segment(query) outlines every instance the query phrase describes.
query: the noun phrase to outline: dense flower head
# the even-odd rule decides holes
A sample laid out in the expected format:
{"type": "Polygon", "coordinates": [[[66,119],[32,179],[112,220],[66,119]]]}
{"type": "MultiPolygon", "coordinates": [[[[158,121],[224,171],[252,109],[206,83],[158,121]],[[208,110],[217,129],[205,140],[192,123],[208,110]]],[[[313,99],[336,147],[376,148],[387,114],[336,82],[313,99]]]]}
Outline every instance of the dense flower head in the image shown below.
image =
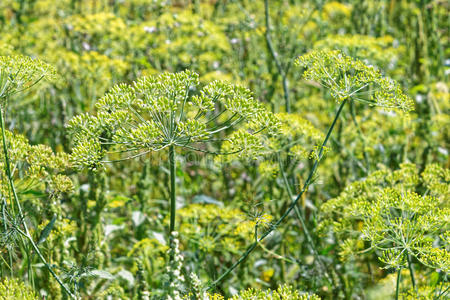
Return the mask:
{"type": "MultiPolygon", "coordinates": [[[[30,145],[28,141],[24,136],[7,131],[5,131],[5,135],[8,141],[9,147],[9,158],[12,165],[22,165],[22,172],[13,172],[13,178],[16,183],[16,187],[19,192],[27,188],[32,188],[38,191],[44,191],[48,193],[52,196],[58,196],[62,193],[69,192],[73,189],[73,184],[69,177],[64,175],[64,171],[69,167],[69,155],[63,152],[54,153],[52,149],[45,145],[30,145]]],[[[0,190],[3,195],[9,195],[9,182],[3,179],[7,179],[4,167],[4,153],[0,151],[0,172],[2,180],[0,180],[0,190]]]]}
{"type": "Polygon", "coordinates": [[[294,289],[290,286],[286,285],[281,285],[275,290],[268,290],[250,289],[243,291],[238,295],[231,298],[231,300],[251,300],[249,299],[256,300],[288,300],[319,300],[320,298],[314,294],[302,293],[294,289]]]}
{"type": "Polygon", "coordinates": [[[448,203],[448,184],[444,187],[445,180],[448,170],[436,165],[428,165],[421,174],[414,164],[402,164],[399,170],[393,171],[383,168],[370,174],[366,179],[352,183],[336,198],[330,200],[322,206],[323,219],[320,228],[331,228],[333,232],[341,241],[341,254],[344,258],[362,251],[363,245],[360,241],[365,239],[370,245],[370,249],[381,252],[379,258],[388,268],[404,268],[407,263],[407,255],[413,256],[424,265],[433,268],[440,269],[448,273],[450,269],[450,255],[448,251],[448,229],[450,210],[448,203]]]}
{"type": "Polygon", "coordinates": [[[445,231],[445,227],[448,222],[448,215],[450,212],[448,208],[439,208],[436,204],[436,198],[429,196],[421,196],[414,192],[401,192],[395,189],[386,188],[378,197],[375,203],[369,208],[363,210],[363,213],[365,221],[363,229],[363,238],[369,241],[374,249],[382,250],[382,254],[380,260],[385,263],[387,267],[392,267],[397,268],[405,265],[406,261],[402,253],[407,253],[416,256],[419,261],[431,267],[444,269],[442,270],[446,272],[450,271],[450,254],[443,249],[437,248],[432,246],[433,240],[430,235],[436,232],[445,231]],[[437,251],[446,259],[434,262],[429,258],[437,251]]]}
{"type": "Polygon", "coordinates": [[[413,110],[414,104],[411,98],[403,93],[399,84],[392,79],[382,76],[381,72],[374,67],[366,65],[361,61],[348,56],[337,50],[316,50],[299,57],[295,63],[305,68],[304,78],[319,83],[330,91],[331,96],[339,102],[345,99],[350,99],[359,101],[375,106],[379,106],[388,109],[400,109],[407,112],[413,110]]]}
{"type": "Polygon", "coordinates": [[[30,286],[27,285],[23,282],[13,278],[9,278],[5,276],[0,283],[0,294],[2,295],[2,299],[9,300],[15,299],[30,300],[35,300],[39,298],[30,286]]]}
{"type": "Polygon", "coordinates": [[[51,66],[38,59],[34,59],[30,57],[21,55],[14,55],[12,56],[0,56],[0,98],[4,99],[9,96],[15,94],[32,86],[43,79],[52,80],[56,79],[57,77],[55,69],[51,66]]]}
{"type": "Polygon", "coordinates": [[[221,138],[235,145],[232,151],[246,153],[246,149],[256,146],[260,132],[274,133],[278,126],[278,119],[254,99],[251,92],[243,87],[218,81],[214,81],[199,90],[199,77],[195,72],[186,71],[177,73],[164,73],[157,76],[143,77],[130,84],[118,84],[96,103],[97,115],[83,114],[75,117],[68,124],[69,129],[73,132],[75,145],[72,156],[78,166],[95,166],[107,152],[134,152],[134,155],[141,155],[154,151],[158,151],[170,146],[184,147],[194,150],[208,152],[204,144],[218,139],[230,129],[244,122],[246,127],[237,131],[228,138],[221,138]]]}

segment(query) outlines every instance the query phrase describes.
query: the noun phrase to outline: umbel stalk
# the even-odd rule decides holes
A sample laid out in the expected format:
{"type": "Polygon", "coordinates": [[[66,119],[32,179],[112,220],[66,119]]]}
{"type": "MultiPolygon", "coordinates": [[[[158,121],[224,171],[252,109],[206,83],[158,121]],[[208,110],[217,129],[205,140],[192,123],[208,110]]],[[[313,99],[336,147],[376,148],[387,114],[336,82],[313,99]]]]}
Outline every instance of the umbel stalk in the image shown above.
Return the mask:
{"type": "Polygon", "coordinates": [[[169,148],[169,158],[170,180],[170,216],[169,237],[174,230],[175,232],[175,227],[176,205],[176,188],[175,184],[176,178],[175,150],[173,145],[172,144],[169,148]]]}

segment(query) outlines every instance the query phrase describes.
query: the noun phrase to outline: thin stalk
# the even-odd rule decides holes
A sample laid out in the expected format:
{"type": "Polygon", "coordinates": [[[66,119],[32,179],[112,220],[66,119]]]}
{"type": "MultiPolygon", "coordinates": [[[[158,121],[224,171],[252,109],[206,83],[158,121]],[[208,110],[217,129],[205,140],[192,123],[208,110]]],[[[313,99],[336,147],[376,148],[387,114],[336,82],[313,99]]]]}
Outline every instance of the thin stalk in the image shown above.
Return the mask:
{"type": "Polygon", "coordinates": [[[450,286],[448,286],[444,291],[440,291],[438,296],[434,299],[439,299],[443,296],[447,296],[447,293],[450,288],[450,286]]]}
{"type": "MultiPolygon", "coordinates": [[[[335,289],[335,284],[333,278],[329,273],[316,248],[314,242],[308,229],[304,218],[304,214],[300,210],[297,204],[294,208],[297,217],[302,227],[306,237],[309,246],[315,258],[315,262],[317,262],[324,273],[326,277],[335,289]]],[[[283,181],[287,191],[290,201],[294,198],[291,190],[285,173],[283,169],[283,166],[280,155],[278,155],[279,166],[283,181]]]]}
{"type": "Polygon", "coordinates": [[[358,122],[357,121],[355,113],[355,107],[354,102],[351,102],[350,110],[351,112],[351,116],[357,130],[360,138],[363,144],[363,153],[366,166],[366,173],[370,172],[370,166],[369,159],[368,155],[366,151],[366,139],[364,135],[363,134],[358,122]]]}
{"type": "Polygon", "coordinates": [[[2,134],[3,149],[5,158],[5,170],[16,206],[18,210],[19,216],[22,222],[25,232],[24,232],[19,229],[19,232],[23,235],[29,240],[31,245],[41,260],[66,293],[72,298],[77,299],[64,284],[61,280],[56,274],[41,253],[30,234],[26,222],[15,188],[14,182],[12,176],[9,157],[6,138],[5,129],[5,122],[4,118],[5,112],[3,105],[0,110],[0,123],[2,134]]]}
{"type": "MultiPolygon", "coordinates": [[[[2,206],[2,217],[4,225],[4,229],[6,233],[7,230],[7,221],[6,210],[7,204],[5,199],[3,199],[2,206]]],[[[13,277],[13,267],[12,269],[13,264],[13,260],[11,251],[8,251],[9,260],[9,264],[10,272],[11,277],[13,277]]]]}
{"type": "Polygon", "coordinates": [[[169,159],[170,181],[170,221],[169,234],[171,234],[175,229],[175,225],[176,205],[176,195],[175,178],[176,174],[175,173],[176,169],[175,160],[175,154],[174,147],[172,144],[169,148],[169,159]]]}
{"type": "Polygon", "coordinates": [[[396,291],[396,295],[395,299],[397,300],[399,299],[399,295],[401,275],[401,269],[399,269],[397,273],[396,291]]]}
{"type": "Polygon", "coordinates": [[[408,266],[412,283],[414,291],[416,288],[416,283],[414,273],[413,267],[409,253],[404,254],[406,255],[408,266]]]}
{"type": "Polygon", "coordinates": [[[31,286],[35,289],[35,285],[33,273],[32,269],[31,252],[29,248],[26,244],[22,237],[21,240],[24,245],[27,261],[27,271],[28,277],[31,282],[31,286]]]}
{"type": "Polygon", "coordinates": [[[266,238],[270,233],[276,229],[291,212],[296,206],[298,202],[306,191],[311,183],[313,177],[317,169],[319,163],[323,155],[323,151],[330,137],[336,123],[341,113],[343,108],[346,104],[347,98],[342,101],[339,107],[334,119],[328,130],[327,134],[323,142],[317,158],[311,170],[307,179],[304,184],[302,189],[300,193],[281,217],[264,234],[262,234],[258,241],[251,244],[238,260],[229,268],[218,278],[209,285],[205,290],[209,290],[220,282],[230,273],[241,263],[246,259],[251,252],[255,249],[259,242],[266,238]]]}

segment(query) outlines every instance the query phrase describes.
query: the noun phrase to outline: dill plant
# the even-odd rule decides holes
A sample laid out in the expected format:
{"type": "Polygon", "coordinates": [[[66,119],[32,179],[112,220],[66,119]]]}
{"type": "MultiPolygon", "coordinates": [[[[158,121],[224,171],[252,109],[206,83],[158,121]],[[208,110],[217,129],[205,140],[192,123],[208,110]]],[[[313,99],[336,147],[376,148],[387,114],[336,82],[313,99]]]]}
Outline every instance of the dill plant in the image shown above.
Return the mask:
{"type": "MultiPolygon", "coordinates": [[[[326,147],[334,128],[347,101],[359,101],[373,106],[377,106],[387,109],[397,109],[406,112],[413,110],[414,106],[413,100],[403,93],[398,83],[391,79],[383,76],[380,71],[370,66],[365,65],[362,61],[350,57],[337,50],[316,50],[299,57],[296,61],[297,65],[305,69],[303,76],[305,80],[317,82],[327,90],[339,105],[334,118],[321,145],[317,147],[317,154],[315,154],[315,161],[302,188],[297,196],[277,221],[273,222],[269,228],[259,235],[255,229],[255,242],[249,246],[234,264],[209,285],[208,289],[210,289],[220,282],[250,255],[260,243],[286,219],[293,209],[297,210],[297,204],[312,183],[318,166],[324,154],[326,147]]],[[[334,279],[329,278],[330,282],[334,279]]]]}
{"type": "MultiPolygon", "coordinates": [[[[29,243],[47,269],[58,282],[63,290],[71,297],[76,298],[56,274],[39,249],[38,244],[48,236],[53,225],[54,221],[49,223],[50,226],[45,228],[42,232],[38,242],[36,243],[29,228],[16,186],[15,175],[18,171],[17,168],[21,166],[21,160],[28,164],[27,181],[23,182],[28,189],[34,184],[41,184],[46,181],[54,190],[67,191],[72,188],[71,180],[63,175],[53,176],[48,172],[52,169],[65,168],[64,156],[55,156],[49,147],[42,146],[30,146],[23,137],[15,136],[6,130],[5,120],[7,116],[7,108],[11,97],[32,87],[42,80],[56,80],[57,78],[54,68],[38,59],[33,59],[26,56],[16,55],[14,56],[0,56],[0,123],[2,134],[3,156],[2,188],[1,192],[3,200],[2,207],[2,221],[7,244],[10,238],[17,239],[17,235],[27,239],[29,243]]],[[[11,273],[13,268],[11,253],[9,250],[10,265],[11,273]]],[[[29,270],[31,263],[29,254],[28,258],[29,270]]]]}
{"type": "Polygon", "coordinates": [[[131,84],[118,84],[96,103],[97,115],[85,114],[74,117],[67,126],[73,134],[74,140],[72,159],[75,165],[81,168],[97,169],[102,163],[118,160],[127,160],[160,151],[167,151],[169,168],[170,216],[169,233],[175,231],[176,200],[176,149],[184,149],[218,155],[237,154],[250,157],[256,155],[260,149],[260,142],[264,137],[276,134],[279,120],[254,99],[251,92],[243,87],[218,81],[214,81],[199,89],[199,75],[190,71],[176,73],[164,73],[157,76],[142,77],[131,84]],[[218,152],[208,146],[218,142],[226,142],[229,146],[230,152],[218,152]],[[229,131],[238,126],[243,127],[230,133],[229,131]],[[105,155],[109,155],[110,160],[104,159],[105,155]]]}
{"type": "Polygon", "coordinates": [[[340,244],[340,255],[344,259],[361,256],[367,253],[375,253],[385,269],[397,270],[397,277],[396,298],[399,298],[401,270],[406,268],[409,272],[413,289],[417,291],[419,287],[414,269],[414,264],[437,271],[441,282],[448,285],[448,274],[450,270],[449,235],[449,222],[450,208],[448,203],[450,171],[435,164],[427,165],[422,173],[416,165],[404,162],[398,170],[392,171],[384,167],[372,173],[363,180],[357,181],[347,186],[339,196],[326,202],[322,207],[320,228],[323,233],[330,228],[340,244]]]}

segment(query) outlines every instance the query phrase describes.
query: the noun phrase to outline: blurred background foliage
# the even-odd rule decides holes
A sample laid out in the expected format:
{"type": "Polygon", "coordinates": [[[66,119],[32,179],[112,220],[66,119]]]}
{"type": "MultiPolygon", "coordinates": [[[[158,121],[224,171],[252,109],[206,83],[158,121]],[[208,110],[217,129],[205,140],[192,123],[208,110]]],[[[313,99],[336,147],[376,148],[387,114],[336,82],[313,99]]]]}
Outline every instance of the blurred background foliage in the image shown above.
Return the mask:
{"type": "MultiPolygon", "coordinates": [[[[271,235],[250,257],[213,291],[229,297],[246,288],[275,289],[286,282],[298,291],[313,292],[325,299],[382,299],[395,293],[395,275],[378,258],[381,254],[371,250],[355,259],[350,253],[367,248],[367,240],[359,239],[364,227],[360,217],[347,218],[343,224],[339,209],[350,215],[352,199],[345,198],[345,191],[379,169],[386,173],[405,172],[405,163],[414,163],[414,172],[420,178],[403,188],[409,191],[427,195],[433,182],[441,184],[437,208],[448,207],[450,102],[448,86],[449,62],[448,2],[437,0],[306,1],[290,0],[267,1],[237,0],[1,0],[0,5],[0,55],[22,54],[39,58],[55,67],[61,79],[55,83],[41,83],[31,90],[14,96],[9,100],[7,126],[13,138],[23,144],[16,159],[27,160],[38,143],[48,145],[48,156],[62,158],[42,184],[30,187],[24,200],[32,210],[28,215],[37,234],[56,214],[56,225],[42,246],[47,259],[58,266],[57,272],[86,299],[99,299],[108,295],[116,299],[138,299],[143,292],[159,290],[164,279],[168,245],[165,234],[168,223],[168,172],[165,154],[154,154],[129,162],[112,164],[103,171],[78,173],[67,165],[65,158],[72,145],[64,125],[75,115],[94,110],[94,102],[118,82],[130,82],[140,76],[188,69],[199,73],[201,85],[216,79],[243,85],[253,91],[256,98],[278,115],[283,124],[282,136],[278,142],[283,155],[266,157],[252,161],[219,161],[201,153],[186,153],[177,156],[178,219],[181,251],[184,256],[184,273],[195,272],[203,283],[214,280],[233,263],[252,240],[255,224],[267,223],[278,218],[290,203],[286,183],[296,195],[314,162],[313,152],[333,117],[337,105],[326,90],[301,79],[301,70],[292,66],[295,58],[314,49],[337,49],[381,70],[385,74],[398,81],[415,101],[415,111],[408,114],[371,109],[357,102],[350,102],[337,127],[315,181],[301,201],[306,223],[322,261],[332,274],[334,285],[326,277],[309,247],[301,224],[293,216],[271,235]],[[72,182],[58,183],[56,196],[54,181],[70,178],[72,182]],[[60,176],[56,173],[60,167],[68,168],[60,176]]],[[[24,253],[18,251],[14,274],[31,285],[36,293],[52,299],[63,299],[61,290],[48,276],[48,272],[36,262],[34,279],[30,278],[24,253]]],[[[409,290],[406,274],[402,280],[404,298],[428,297],[446,278],[445,268],[430,269],[416,261],[417,290],[409,290]]],[[[440,247],[448,252],[448,219],[447,215],[447,244],[440,247]]],[[[6,248],[0,248],[0,254],[7,260],[6,248]]],[[[14,281],[4,281],[3,285],[21,285],[14,281]]],[[[383,190],[387,184],[372,182],[383,190]]],[[[34,298],[31,290],[24,299],[34,298]]],[[[3,277],[8,269],[3,266],[3,277]]]]}

